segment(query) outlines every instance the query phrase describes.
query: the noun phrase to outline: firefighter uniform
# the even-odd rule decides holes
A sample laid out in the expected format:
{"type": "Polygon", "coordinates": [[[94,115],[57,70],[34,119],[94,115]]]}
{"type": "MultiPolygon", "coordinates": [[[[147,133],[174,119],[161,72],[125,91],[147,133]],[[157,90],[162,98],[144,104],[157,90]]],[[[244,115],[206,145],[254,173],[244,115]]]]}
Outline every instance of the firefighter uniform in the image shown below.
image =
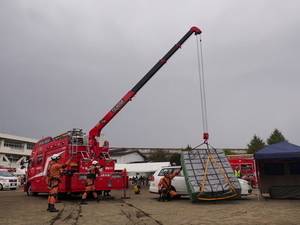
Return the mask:
{"type": "Polygon", "coordinates": [[[85,201],[85,200],[87,197],[88,193],[92,193],[94,197],[94,199],[95,197],[98,203],[100,200],[96,191],[96,189],[94,185],[94,181],[98,173],[99,169],[103,167],[104,166],[99,166],[97,161],[93,161],[92,164],[92,165],[89,171],[89,174],[87,174],[87,178],[85,182],[85,191],[82,196],[82,200],[81,200],[80,204],[87,204],[85,201]]]}
{"type": "Polygon", "coordinates": [[[161,200],[164,201],[164,199],[172,200],[171,199],[172,197],[178,194],[177,193],[177,192],[171,189],[171,182],[174,177],[180,173],[181,169],[180,167],[180,169],[176,171],[172,174],[170,174],[166,171],[164,174],[164,177],[161,178],[159,183],[158,185],[158,189],[160,193],[162,198],[161,200]]]}
{"type": "Polygon", "coordinates": [[[47,185],[49,189],[48,204],[48,208],[47,210],[51,212],[58,212],[58,211],[54,206],[56,199],[58,196],[58,191],[60,180],[61,175],[60,174],[60,169],[65,168],[71,163],[71,158],[64,164],[60,164],[59,165],[58,160],[62,158],[57,154],[54,154],[51,158],[52,160],[49,165],[48,168],[47,181],[47,185]]]}

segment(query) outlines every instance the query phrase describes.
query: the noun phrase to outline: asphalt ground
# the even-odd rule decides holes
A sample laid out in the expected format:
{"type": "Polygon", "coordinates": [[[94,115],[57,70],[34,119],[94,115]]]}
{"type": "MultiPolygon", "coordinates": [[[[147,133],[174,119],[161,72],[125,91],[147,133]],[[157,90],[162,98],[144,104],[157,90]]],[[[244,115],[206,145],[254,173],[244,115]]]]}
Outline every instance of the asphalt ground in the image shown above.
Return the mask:
{"type": "Polygon", "coordinates": [[[51,213],[46,210],[47,206],[47,194],[41,194],[37,196],[28,196],[20,188],[14,191],[8,190],[0,191],[0,225],[82,225],[88,224],[111,225],[161,225],[178,224],[182,225],[231,224],[242,224],[259,225],[266,224],[271,225],[300,224],[300,200],[278,199],[262,198],[257,189],[253,189],[253,194],[238,200],[206,201],[199,203],[191,203],[188,197],[183,197],[171,201],[161,202],[157,201],[158,197],[156,194],[149,194],[147,187],[143,187],[140,194],[135,194],[132,188],[127,190],[114,190],[109,193],[113,196],[103,198],[98,204],[93,198],[87,199],[88,205],[80,205],[81,196],[73,196],[54,205],[60,211],[57,213],[51,213]]]}

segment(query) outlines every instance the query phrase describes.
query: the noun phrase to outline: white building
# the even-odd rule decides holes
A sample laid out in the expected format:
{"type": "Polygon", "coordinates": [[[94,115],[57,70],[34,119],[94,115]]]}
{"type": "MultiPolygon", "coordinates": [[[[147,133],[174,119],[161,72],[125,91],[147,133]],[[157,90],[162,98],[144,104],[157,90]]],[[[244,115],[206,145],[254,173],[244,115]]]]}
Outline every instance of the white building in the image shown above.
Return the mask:
{"type": "Polygon", "coordinates": [[[0,134],[0,165],[5,167],[7,168],[11,168],[16,169],[16,174],[20,174],[25,172],[20,170],[20,164],[21,160],[25,160],[28,159],[35,144],[38,140],[34,139],[28,138],[12,135],[1,133],[0,134]]]}
{"type": "Polygon", "coordinates": [[[118,149],[111,149],[110,151],[110,155],[112,159],[116,160],[116,163],[127,164],[125,163],[143,162],[147,160],[146,156],[136,149],[131,149],[122,148],[118,149]]]}

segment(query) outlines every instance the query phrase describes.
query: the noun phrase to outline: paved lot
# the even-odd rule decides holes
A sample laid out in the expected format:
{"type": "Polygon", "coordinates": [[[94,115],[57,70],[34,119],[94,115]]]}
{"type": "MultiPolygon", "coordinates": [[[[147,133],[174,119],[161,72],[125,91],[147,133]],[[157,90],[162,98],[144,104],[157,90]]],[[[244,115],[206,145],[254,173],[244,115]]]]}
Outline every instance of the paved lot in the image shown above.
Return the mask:
{"type": "Polygon", "coordinates": [[[20,188],[14,191],[6,190],[0,192],[0,224],[11,225],[76,225],[94,224],[127,225],[138,225],[142,224],[149,225],[190,224],[188,225],[209,224],[259,224],[276,224],[280,225],[287,224],[300,224],[299,207],[300,209],[300,200],[279,200],[264,198],[257,194],[258,190],[255,189],[253,194],[240,200],[226,200],[214,202],[209,201],[195,204],[191,203],[189,199],[185,197],[167,202],[157,202],[157,195],[150,194],[146,188],[143,188],[141,194],[135,195],[132,189],[127,190],[125,195],[123,190],[115,191],[110,192],[113,197],[106,198],[98,203],[92,199],[88,199],[88,205],[80,205],[80,196],[71,198],[56,204],[56,208],[61,211],[58,213],[50,213],[46,211],[47,205],[47,195],[43,194],[34,197],[28,196],[20,188]],[[124,197],[131,197],[125,200],[124,197]]]}

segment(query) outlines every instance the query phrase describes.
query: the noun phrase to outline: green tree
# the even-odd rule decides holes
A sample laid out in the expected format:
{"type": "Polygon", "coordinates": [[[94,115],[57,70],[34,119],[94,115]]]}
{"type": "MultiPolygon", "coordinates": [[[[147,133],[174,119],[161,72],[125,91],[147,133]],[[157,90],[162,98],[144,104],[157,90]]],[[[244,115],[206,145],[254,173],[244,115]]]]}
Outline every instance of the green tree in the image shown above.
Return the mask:
{"type": "Polygon", "coordinates": [[[154,149],[156,150],[152,150],[149,155],[147,159],[148,161],[157,162],[166,162],[170,161],[170,154],[168,150],[160,149],[154,149]]]}
{"type": "Polygon", "coordinates": [[[180,162],[181,154],[179,153],[175,153],[171,155],[170,158],[170,164],[173,165],[171,164],[176,163],[176,165],[181,165],[181,160],[180,162]]]}
{"type": "Polygon", "coordinates": [[[247,148],[247,153],[249,154],[253,154],[258,151],[265,147],[266,145],[264,141],[258,136],[255,134],[249,144],[247,144],[248,150],[247,148]]]}
{"type": "Polygon", "coordinates": [[[275,129],[271,134],[267,140],[267,144],[270,145],[280,142],[285,141],[287,141],[280,131],[279,130],[275,128],[275,129]]]}
{"type": "Polygon", "coordinates": [[[192,147],[190,145],[186,145],[188,146],[184,149],[181,150],[183,151],[187,151],[192,150],[192,147]]]}
{"type": "Polygon", "coordinates": [[[232,149],[230,149],[226,148],[228,149],[223,149],[223,150],[226,156],[227,155],[235,155],[238,154],[232,151],[230,150],[232,149]]]}

